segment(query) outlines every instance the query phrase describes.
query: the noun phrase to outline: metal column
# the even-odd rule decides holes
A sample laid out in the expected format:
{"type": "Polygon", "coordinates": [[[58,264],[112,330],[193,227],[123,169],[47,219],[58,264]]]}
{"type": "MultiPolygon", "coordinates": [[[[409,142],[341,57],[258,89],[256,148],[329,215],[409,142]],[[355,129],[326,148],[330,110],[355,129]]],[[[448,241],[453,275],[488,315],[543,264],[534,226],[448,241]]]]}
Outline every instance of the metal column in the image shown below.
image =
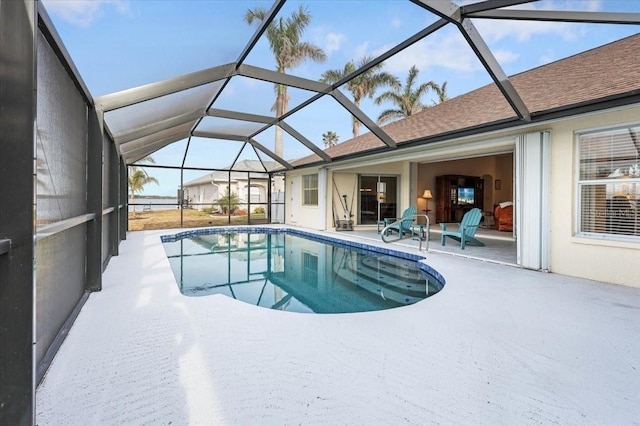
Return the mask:
{"type": "Polygon", "coordinates": [[[95,218],[87,223],[87,242],[85,291],[100,291],[102,274],[102,225],[103,217],[102,213],[103,145],[103,134],[102,117],[93,109],[88,109],[87,159],[87,213],[94,214],[95,218]]]}
{"type": "Polygon", "coordinates": [[[34,150],[34,127],[36,112],[35,42],[36,20],[36,9],[34,0],[0,0],[0,64],[0,120],[0,209],[0,313],[0,425],[26,425],[34,423],[35,380],[34,375],[34,249],[34,150]]]}
{"type": "Polygon", "coordinates": [[[122,157],[119,162],[119,183],[120,187],[119,202],[119,218],[118,225],[120,241],[126,240],[126,234],[128,230],[128,169],[122,157]]]}

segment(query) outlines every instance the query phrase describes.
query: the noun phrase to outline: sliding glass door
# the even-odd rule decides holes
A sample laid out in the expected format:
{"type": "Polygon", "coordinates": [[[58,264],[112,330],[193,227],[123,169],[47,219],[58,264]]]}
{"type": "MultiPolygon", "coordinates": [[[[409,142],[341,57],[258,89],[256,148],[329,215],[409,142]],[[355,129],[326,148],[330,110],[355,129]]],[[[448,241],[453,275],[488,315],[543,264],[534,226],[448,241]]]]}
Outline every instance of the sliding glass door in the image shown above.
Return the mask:
{"type": "Polygon", "coordinates": [[[386,218],[393,218],[397,217],[398,188],[397,189],[398,176],[370,175],[359,175],[359,188],[360,200],[359,219],[358,223],[363,225],[368,224],[373,224],[386,218]]]}

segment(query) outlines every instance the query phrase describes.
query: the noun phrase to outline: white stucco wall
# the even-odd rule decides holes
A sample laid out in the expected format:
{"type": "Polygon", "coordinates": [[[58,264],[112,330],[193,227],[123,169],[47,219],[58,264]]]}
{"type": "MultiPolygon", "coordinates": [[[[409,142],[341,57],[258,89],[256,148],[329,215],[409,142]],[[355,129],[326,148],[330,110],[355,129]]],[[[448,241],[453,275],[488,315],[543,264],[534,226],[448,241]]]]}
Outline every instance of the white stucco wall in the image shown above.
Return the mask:
{"type": "Polygon", "coordinates": [[[285,223],[298,226],[314,229],[325,229],[325,223],[323,223],[324,212],[320,212],[320,203],[316,206],[303,205],[303,190],[302,175],[318,173],[318,167],[294,171],[286,173],[285,184],[285,223]]]}
{"type": "MultiPolygon", "coordinates": [[[[354,225],[357,225],[357,218],[359,205],[358,190],[358,174],[364,174],[373,175],[377,174],[388,175],[397,175],[399,179],[398,210],[401,211],[412,204],[410,194],[409,163],[400,161],[373,166],[359,167],[336,170],[329,170],[326,174],[326,209],[321,212],[319,206],[306,206],[302,204],[302,176],[307,174],[318,173],[319,169],[316,167],[288,172],[286,179],[287,203],[285,213],[285,223],[313,229],[321,229],[334,228],[335,224],[334,217],[334,206],[336,216],[341,220],[345,220],[343,207],[338,197],[347,194],[347,206],[352,210],[354,225]]],[[[319,198],[323,196],[320,192],[319,198]]]]}
{"type": "Polygon", "coordinates": [[[557,123],[551,126],[551,176],[552,180],[551,191],[551,268],[553,272],[602,281],[636,287],[640,287],[640,242],[634,243],[574,236],[576,228],[576,211],[577,207],[576,192],[577,174],[575,132],[624,124],[640,122],[640,107],[605,114],[601,114],[557,123]]]}

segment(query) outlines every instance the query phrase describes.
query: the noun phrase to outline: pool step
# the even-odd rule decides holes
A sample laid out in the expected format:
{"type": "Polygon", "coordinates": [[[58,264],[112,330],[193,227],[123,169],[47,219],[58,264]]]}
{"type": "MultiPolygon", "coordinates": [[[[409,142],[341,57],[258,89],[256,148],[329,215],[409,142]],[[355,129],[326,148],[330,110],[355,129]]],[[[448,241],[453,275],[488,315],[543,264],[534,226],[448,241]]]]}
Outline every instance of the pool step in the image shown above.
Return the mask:
{"type": "MultiPolygon", "coordinates": [[[[400,291],[403,289],[394,289],[380,284],[380,282],[367,277],[352,270],[347,268],[344,269],[339,269],[336,271],[336,275],[346,282],[359,287],[367,291],[384,299],[394,301],[402,305],[411,304],[424,299],[424,296],[417,296],[400,291]]],[[[423,295],[425,290],[423,289],[423,295]]]]}
{"type": "Polygon", "coordinates": [[[343,262],[334,263],[334,273],[343,280],[353,284],[383,298],[402,304],[409,304],[424,299],[427,289],[427,282],[424,276],[420,276],[419,272],[413,269],[411,263],[403,260],[391,257],[376,257],[360,255],[347,258],[343,262]]]}
{"type": "Polygon", "coordinates": [[[358,265],[358,270],[363,272],[367,270],[372,271],[376,277],[380,274],[391,279],[397,279],[415,282],[420,282],[424,283],[425,277],[421,275],[417,264],[414,262],[407,261],[389,256],[380,257],[366,256],[362,256],[358,265]]]}

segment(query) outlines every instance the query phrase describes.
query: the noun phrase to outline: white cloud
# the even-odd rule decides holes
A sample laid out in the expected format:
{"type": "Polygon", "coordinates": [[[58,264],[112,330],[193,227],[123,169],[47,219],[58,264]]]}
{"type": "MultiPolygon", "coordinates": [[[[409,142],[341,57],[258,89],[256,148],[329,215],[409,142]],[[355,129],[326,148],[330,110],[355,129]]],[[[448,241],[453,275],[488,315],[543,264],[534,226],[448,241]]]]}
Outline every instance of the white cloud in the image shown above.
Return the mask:
{"type": "MultiPolygon", "coordinates": [[[[406,73],[413,64],[422,72],[426,72],[430,67],[441,67],[459,72],[471,73],[483,69],[479,61],[462,36],[455,32],[444,33],[436,33],[406,49],[385,62],[387,71],[397,73],[406,73]]],[[[373,52],[376,56],[387,50],[390,46],[385,46],[378,52],[373,52]]],[[[502,56],[507,59],[512,58],[505,51],[502,56]]]]}
{"type": "Polygon", "coordinates": [[[603,8],[603,4],[602,0],[544,0],[538,3],[531,3],[513,7],[513,8],[534,9],[560,10],[571,11],[601,11],[603,8]]]}
{"type": "MultiPolygon", "coordinates": [[[[556,35],[567,41],[573,41],[585,36],[586,32],[584,25],[572,23],[533,21],[496,20],[474,19],[473,21],[479,32],[488,43],[499,41],[503,39],[516,40],[520,42],[525,42],[537,35],[556,35]]],[[[545,0],[537,3],[528,3],[511,7],[506,9],[541,10],[572,11],[586,11],[591,12],[603,10],[603,4],[601,0],[545,0]]]]}
{"type": "Polygon", "coordinates": [[[105,7],[113,7],[119,14],[128,14],[130,10],[128,1],[122,0],[75,0],[71,1],[67,0],[43,0],[43,1],[48,12],[59,16],[66,21],[80,27],[89,27],[93,21],[103,14],[105,7]]]}
{"type": "Polygon", "coordinates": [[[342,44],[346,38],[344,34],[341,34],[330,32],[325,35],[324,40],[324,47],[323,49],[328,56],[330,56],[332,52],[340,50],[342,44]]]}
{"type": "MultiPolygon", "coordinates": [[[[368,51],[369,43],[368,41],[357,46],[354,50],[353,55],[350,59],[352,59],[356,65],[358,63],[360,59],[368,55],[368,51]]],[[[378,52],[380,53],[375,54],[376,56],[383,52],[378,52]]]]}
{"type": "Polygon", "coordinates": [[[488,44],[505,39],[521,42],[529,41],[533,37],[537,35],[556,35],[567,41],[572,41],[577,39],[584,35],[584,27],[578,24],[535,21],[490,20],[483,20],[475,19],[474,23],[479,32],[488,44]]]}
{"type": "Polygon", "coordinates": [[[402,22],[400,19],[396,18],[394,18],[391,22],[392,29],[393,28],[401,28],[402,24],[402,22]]]}
{"type": "Polygon", "coordinates": [[[498,50],[492,50],[494,56],[498,62],[502,67],[506,64],[514,62],[519,59],[520,55],[516,53],[510,51],[497,49],[498,50]]]}

